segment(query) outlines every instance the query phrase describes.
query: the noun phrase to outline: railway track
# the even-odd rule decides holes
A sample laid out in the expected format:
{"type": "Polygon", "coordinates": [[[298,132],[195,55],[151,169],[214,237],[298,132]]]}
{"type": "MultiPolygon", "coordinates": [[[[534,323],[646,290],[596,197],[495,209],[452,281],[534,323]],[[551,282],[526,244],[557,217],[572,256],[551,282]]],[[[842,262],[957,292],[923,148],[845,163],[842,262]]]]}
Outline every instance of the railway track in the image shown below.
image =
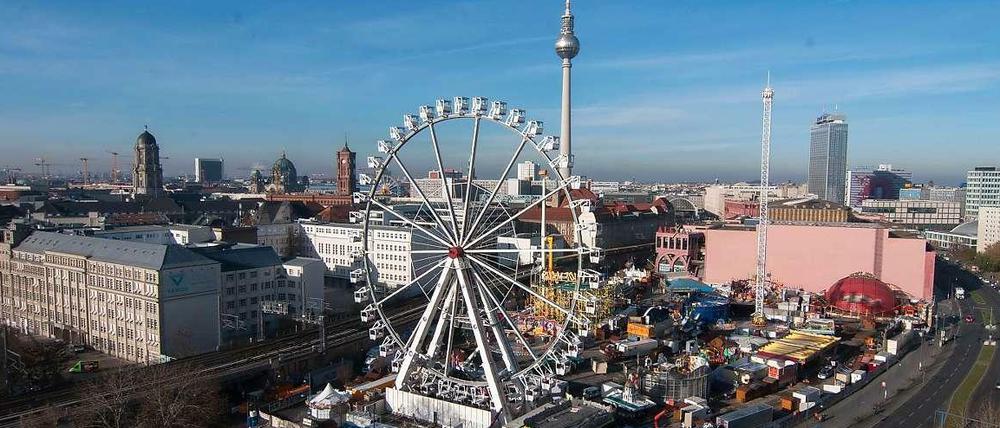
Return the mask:
{"type": "MultiPolygon", "coordinates": [[[[200,368],[197,375],[206,379],[218,379],[262,369],[287,362],[298,360],[316,354],[320,348],[320,340],[315,330],[309,330],[237,349],[203,354],[179,359],[157,366],[190,365],[200,368]]],[[[18,427],[22,419],[47,409],[56,408],[67,408],[81,404],[88,399],[79,395],[79,384],[74,384],[67,387],[0,402],[0,427],[18,427]]],[[[368,339],[368,331],[359,319],[341,321],[327,326],[326,348],[330,349],[368,339]]],[[[405,323],[418,320],[424,308],[422,304],[404,306],[390,316],[394,323],[405,323]]],[[[122,370],[144,370],[148,367],[133,367],[124,367],[122,370]]]]}

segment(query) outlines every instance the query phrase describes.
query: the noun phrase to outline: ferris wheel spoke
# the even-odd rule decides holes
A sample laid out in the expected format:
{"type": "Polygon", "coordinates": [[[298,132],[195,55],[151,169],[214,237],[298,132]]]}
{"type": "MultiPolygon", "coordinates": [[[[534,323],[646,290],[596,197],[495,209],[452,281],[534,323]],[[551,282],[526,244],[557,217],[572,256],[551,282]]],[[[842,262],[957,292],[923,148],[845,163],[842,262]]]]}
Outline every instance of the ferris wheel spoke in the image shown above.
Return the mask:
{"type": "Polygon", "coordinates": [[[441,238],[439,235],[432,233],[422,226],[414,222],[410,219],[397,212],[389,207],[374,199],[370,199],[371,203],[374,204],[383,210],[383,212],[388,212],[414,228],[417,229],[429,237],[437,241],[446,247],[451,247],[450,243],[441,238]]]}
{"type": "MultiPolygon", "coordinates": [[[[523,336],[515,322],[510,317],[503,305],[497,298],[488,288],[484,287],[482,291],[485,296],[500,313],[502,318],[510,327],[521,344],[527,351],[534,361],[538,359],[538,358],[531,346],[523,336]]],[[[479,272],[474,269],[472,274],[481,282],[483,282],[479,272]]]]}
{"type": "Polygon", "coordinates": [[[455,241],[459,241],[458,223],[451,195],[451,191],[446,178],[435,128],[433,122],[429,122],[428,126],[433,150],[438,168],[442,189],[442,195],[445,199],[449,212],[452,226],[449,230],[450,234],[455,241]]]}
{"type": "Polygon", "coordinates": [[[484,286],[482,280],[474,270],[470,270],[478,285],[475,290],[478,295],[487,316],[487,320],[492,331],[503,361],[511,373],[516,373],[518,370],[518,364],[509,345],[503,326],[497,318],[496,311],[505,312],[504,308],[499,306],[491,309],[491,303],[489,298],[486,296],[491,294],[484,286]]]}
{"type": "Polygon", "coordinates": [[[438,347],[440,346],[446,330],[446,324],[449,330],[454,324],[447,321],[450,312],[454,312],[452,306],[457,304],[455,297],[457,289],[453,280],[447,285],[448,289],[446,296],[439,311],[438,319],[431,337],[431,340],[426,354],[428,358],[432,359],[437,352],[438,347]]]}
{"type": "Polygon", "coordinates": [[[468,169],[467,171],[468,177],[466,185],[465,194],[463,201],[463,214],[460,232],[460,241],[464,241],[468,228],[469,207],[471,204],[471,191],[473,187],[473,183],[475,178],[475,161],[479,136],[481,118],[477,116],[474,121],[473,132],[468,169]]]}
{"type": "Polygon", "coordinates": [[[501,277],[515,286],[523,290],[536,298],[566,315],[570,320],[575,320],[572,310],[568,310],[539,294],[530,287],[507,275],[486,263],[479,260],[475,257],[467,257],[468,259],[501,277]]]}
{"type": "Polygon", "coordinates": [[[545,253],[570,253],[581,254],[581,248],[562,248],[552,249],[536,248],[520,249],[516,248],[502,249],[478,248],[474,249],[465,250],[464,253],[475,254],[509,253],[528,253],[532,254],[545,253]]]}
{"type": "Polygon", "coordinates": [[[406,284],[397,288],[392,293],[376,302],[376,306],[380,307],[387,301],[398,295],[414,284],[417,284],[427,276],[433,273],[441,273],[440,267],[449,259],[445,258],[430,267],[424,272],[406,284]]]}
{"type": "Polygon", "coordinates": [[[468,239],[474,234],[480,221],[492,202],[493,202],[500,188],[505,182],[506,178],[529,139],[525,136],[521,141],[507,165],[502,174],[498,177],[498,181],[494,187],[490,195],[485,202],[479,212],[475,220],[469,229],[469,235],[463,239],[464,246],[467,246],[468,239]]]}
{"type": "Polygon", "coordinates": [[[479,235],[479,237],[472,240],[464,245],[466,247],[473,247],[478,243],[498,230],[505,225],[508,224],[518,218],[525,213],[546,200],[553,195],[569,186],[571,182],[570,180],[565,180],[558,187],[547,193],[537,200],[529,204],[508,219],[490,229],[486,232],[479,235]]]}
{"type": "MultiPolygon", "coordinates": [[[[454,240],[454,237],[451,237],[449,233],[449,229],[445,227],[444,222],[441,220],[434,207],[426,196],[422,189],[399,158],[395,152],[391,157],[396,163],[407,178],[411,186],[411,190],[415,189],[423,202],[427,206],[430,213],[437,225],[442,230],[448,235],[448,239],[454,240]]],[[[451,247],[452,245],[448,243],[444,243],[446,247],[451,247]]]]}

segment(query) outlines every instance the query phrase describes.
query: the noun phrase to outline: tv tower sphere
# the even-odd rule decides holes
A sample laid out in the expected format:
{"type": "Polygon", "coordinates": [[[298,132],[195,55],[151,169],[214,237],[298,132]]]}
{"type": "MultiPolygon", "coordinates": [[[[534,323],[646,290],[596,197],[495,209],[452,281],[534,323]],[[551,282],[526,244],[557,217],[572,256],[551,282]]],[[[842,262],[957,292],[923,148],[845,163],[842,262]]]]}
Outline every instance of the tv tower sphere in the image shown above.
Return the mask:
{"type": "Polygon", "coordinates": [[[562,18],[562,26],[560,34],[555,43],[555,49],[558,56],[565,60],[573,59],[579,52],[580,48],[580,42],[574,34],[574,18],[570,10],[570,2],[567,0],[565,12],[562,18]]]}

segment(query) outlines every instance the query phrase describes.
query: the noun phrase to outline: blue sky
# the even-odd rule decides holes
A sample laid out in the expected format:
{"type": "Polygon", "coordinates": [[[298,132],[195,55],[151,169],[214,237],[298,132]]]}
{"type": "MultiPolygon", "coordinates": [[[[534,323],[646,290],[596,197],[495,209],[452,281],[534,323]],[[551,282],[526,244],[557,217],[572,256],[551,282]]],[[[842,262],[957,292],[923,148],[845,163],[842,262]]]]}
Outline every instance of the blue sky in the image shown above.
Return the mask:
{"type": "MultiPolygon", "coordinates": [[[[505,1],[253,2],[2,2],[0,8],[0,164],[36,169],[30,159],[43,155],[73,172],[81,156],[91,157],[91,169],[109,169],[111,150],[127,153],[145,123],[159,139],[167,173],[190,172],[193,156],[224,157],[231,175],[254,164],[269,164],[284,148],[302,173],[332,172],[334,154],[347,134],[362,156],[407,112],[441,97],[481,95],[505,99],[546,123],[548,132],[558,132],[560,66],[552,48],[562,8],[560,0],[505,1]]],[[[574,61],[574,147],[578,173],[598,178],[654,180],[753,179],[759,166],[760,90],[770,69],[775,93],[772,178],[802,180],[806,170],[809,122],[820,113],[838,108],[850,120],[850,165],[886,163],[914,171],[915,180],[958,184],[973,165],[1000,163],[1000,4],[993,2],[848,1],[694,2],[578,0],[573,4],[582,51],[574,61]]]]}

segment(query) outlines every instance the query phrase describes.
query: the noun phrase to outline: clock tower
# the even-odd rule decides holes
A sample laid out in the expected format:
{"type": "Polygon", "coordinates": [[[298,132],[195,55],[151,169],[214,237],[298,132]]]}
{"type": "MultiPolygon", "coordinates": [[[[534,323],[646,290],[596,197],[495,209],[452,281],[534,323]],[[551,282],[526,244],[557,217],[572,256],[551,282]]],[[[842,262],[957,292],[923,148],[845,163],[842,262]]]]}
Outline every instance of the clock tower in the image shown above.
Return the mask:
{"type": "Polygon", "coordinates": [[[337,152],[337,183],[338,187],[337,191],[339,196],[350,196],[357,190],[356,175],[356,153],[350,150],[346,140],[343,148],[337,152]]]}

